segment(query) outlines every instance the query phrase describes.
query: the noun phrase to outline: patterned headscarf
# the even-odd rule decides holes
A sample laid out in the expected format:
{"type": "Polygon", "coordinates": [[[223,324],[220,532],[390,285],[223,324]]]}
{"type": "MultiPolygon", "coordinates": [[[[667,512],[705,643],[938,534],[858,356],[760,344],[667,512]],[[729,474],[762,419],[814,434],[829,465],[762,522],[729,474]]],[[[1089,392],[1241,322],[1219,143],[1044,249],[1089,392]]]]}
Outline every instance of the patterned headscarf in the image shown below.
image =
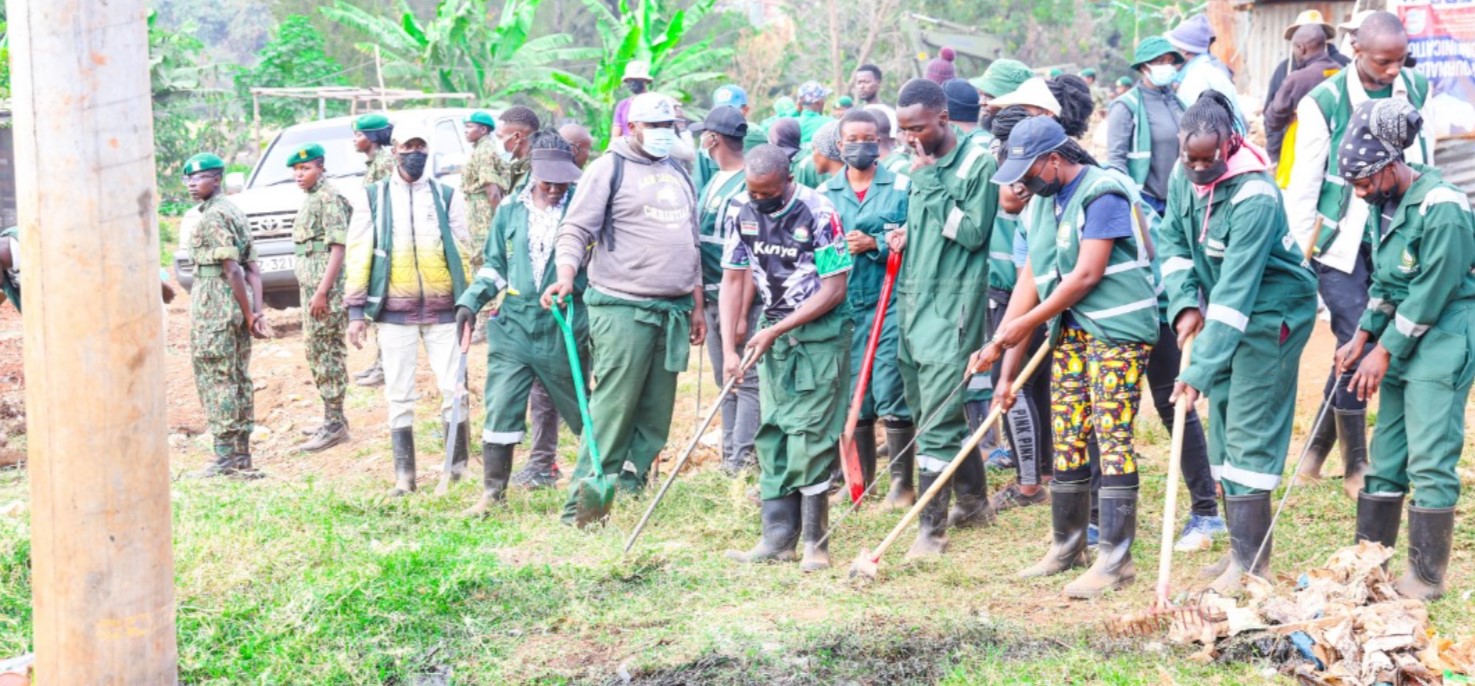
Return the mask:
{"type": "Polygon", "coordinates": [[[1409,102],[1398,99],[1367,100],[1355,109],[1338,154],[1341,175],[1349,181],[1368,178],[1386,168],[1389,164],[1403,159],[1403,151],[1416,141],[1423,124],[1422,116],[1409,102]]]}
{"type": "Polygon", "coordinates": [[[818,129],[812,137],[812,143],[815,150],[822,156],[833,161],[841,161],[839,126],[839,121],[830,121],[818,129]]]}

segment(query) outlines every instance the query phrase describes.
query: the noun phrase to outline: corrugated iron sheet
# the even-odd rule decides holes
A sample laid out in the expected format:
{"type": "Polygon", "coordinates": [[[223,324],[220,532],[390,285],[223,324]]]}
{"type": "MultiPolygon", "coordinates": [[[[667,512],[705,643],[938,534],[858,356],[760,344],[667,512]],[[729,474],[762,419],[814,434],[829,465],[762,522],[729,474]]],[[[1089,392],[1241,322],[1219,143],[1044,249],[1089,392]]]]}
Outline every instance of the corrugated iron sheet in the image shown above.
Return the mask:
{"type": "Polygon", "coordinates": [[[1233,50],[1245,66],[1236,76],[1236,86],[1253,97],[1256,103],[1263,99],[1276,65],[1289,55],[1289,44],[1284,37],[1284,29],[1295,21],[1300,12],[1310,9],[1319,10],[1330,24],[1336,25],[1350,18],[1356,3],[1352,1],[1335,1],[1331,2],[1317,2],[1259,3],[1240,13],[1240,20],[1234,46],[1224,46],[1220,53],[1233,50]]]}
{"type": "Polygon", "coordinates": [[[1475,203],[1475,140],[1467,139],[1447,139],[1440,142],[1435,151],[1435,161],[1445,180],[1464,190],[1471,197],[1472,203],[1475,203]]]}

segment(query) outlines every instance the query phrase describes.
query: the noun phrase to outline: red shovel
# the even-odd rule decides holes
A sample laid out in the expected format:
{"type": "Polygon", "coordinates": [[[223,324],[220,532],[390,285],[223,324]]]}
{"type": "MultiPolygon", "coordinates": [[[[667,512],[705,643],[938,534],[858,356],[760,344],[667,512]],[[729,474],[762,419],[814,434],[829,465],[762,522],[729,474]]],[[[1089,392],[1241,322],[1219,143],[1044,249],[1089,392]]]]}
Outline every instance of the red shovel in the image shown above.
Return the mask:
{"type": "Polygon", "coordinates": [[[840,449],[842,469],[853,505],[858,505],[865,492],[865,484],[859,457],[855,444],[854,435],[870,380],[874,360],[883,328],[885,317],[895,280],[902,261],[902,253],[893,250],[889,255],[881,293],[871,327],[865,352],[844,429],[841,436],[840,449]]]}

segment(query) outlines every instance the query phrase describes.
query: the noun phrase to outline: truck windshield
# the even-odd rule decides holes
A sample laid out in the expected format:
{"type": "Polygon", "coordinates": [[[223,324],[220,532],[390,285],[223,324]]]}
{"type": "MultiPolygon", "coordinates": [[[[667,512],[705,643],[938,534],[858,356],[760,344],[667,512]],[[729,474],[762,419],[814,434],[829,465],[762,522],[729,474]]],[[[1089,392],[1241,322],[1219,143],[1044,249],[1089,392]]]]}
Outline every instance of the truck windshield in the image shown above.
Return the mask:
{"type": "Polygon", "coordinates": [[[325,151],[325,166],[328,177],[361,176],[365,173],[365,157],[354,149],[352,133],[346,126],[341,128],[313,127],[284,131],[270,146],[251,184],[252,188],[293,182],[292,171],[286,161],[299,145],[314,142],[322,145],[325,151]]]}

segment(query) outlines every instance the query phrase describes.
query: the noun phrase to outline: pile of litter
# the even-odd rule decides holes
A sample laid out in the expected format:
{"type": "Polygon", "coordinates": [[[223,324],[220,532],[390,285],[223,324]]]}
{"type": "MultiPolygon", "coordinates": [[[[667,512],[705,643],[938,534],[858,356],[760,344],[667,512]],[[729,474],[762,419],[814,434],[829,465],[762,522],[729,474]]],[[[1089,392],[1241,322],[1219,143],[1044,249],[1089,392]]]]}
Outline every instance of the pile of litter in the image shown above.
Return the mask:
{"type": "Polygon", "coordinates": [[[1475,684],[1475,636],[1454,641],[1436,635],[1422,601],[1399,597],[1383,565],[1394,551],[1377,543],[1363,542],[1333,553],[1326,566],[1304,573],[1290,594],[1276,594],[1273,585],[1263,579],[1248,577],[1243,603],[1208,591],[1200,600],[1211,615],[1222,620],[1191,625],[1175,623],[1168,634],[1171,641],[1204,646],[1192,659],[1205,663],[1246,654],[1268,657],[1280,664],[1281,671],[1302,683],[1328,686],[1475,684]]]}

